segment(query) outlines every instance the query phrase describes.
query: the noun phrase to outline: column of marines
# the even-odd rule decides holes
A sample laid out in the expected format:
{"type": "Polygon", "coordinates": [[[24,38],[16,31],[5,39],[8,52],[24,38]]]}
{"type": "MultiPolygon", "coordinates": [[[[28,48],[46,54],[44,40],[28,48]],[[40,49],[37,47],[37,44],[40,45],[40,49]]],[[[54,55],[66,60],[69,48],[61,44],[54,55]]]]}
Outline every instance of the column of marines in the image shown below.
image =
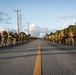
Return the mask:
{"type": "Polygon", "coordinates": [[[30,39],[30,36],[26,35],[24,32],[20,32],[18,35],[16,32],[12,33],[14,32],[10,32],[2,31],[0,34],[0,46],[6,46],[4,47],[9,46],[10,46],[14,45],[25,42],[30,39]]]}
{"type": "Polygon", "coordinates": [[[45,36],[44,39],[48,40],[52,42],[59,43],[57,44],[70,45],[75,46],[76,44],[76,25],[72,25],[67,28],[62,30],[60,30],[56,31],[55,33],[51,33],[45,36]]]}

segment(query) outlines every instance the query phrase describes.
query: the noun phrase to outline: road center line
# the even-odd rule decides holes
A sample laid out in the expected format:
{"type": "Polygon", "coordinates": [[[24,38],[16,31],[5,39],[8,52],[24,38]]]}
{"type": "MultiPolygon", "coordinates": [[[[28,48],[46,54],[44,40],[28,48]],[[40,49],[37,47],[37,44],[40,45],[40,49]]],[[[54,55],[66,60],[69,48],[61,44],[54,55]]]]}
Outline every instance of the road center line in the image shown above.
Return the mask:
{"type": "Polygon", "coordinates": [[[42,71],[41,58],[41,51],[40,46],[41,48],[41,41],[39,44],[37,55],[35,64],[34,71],[33,75],[42,75],[42,71]]]}

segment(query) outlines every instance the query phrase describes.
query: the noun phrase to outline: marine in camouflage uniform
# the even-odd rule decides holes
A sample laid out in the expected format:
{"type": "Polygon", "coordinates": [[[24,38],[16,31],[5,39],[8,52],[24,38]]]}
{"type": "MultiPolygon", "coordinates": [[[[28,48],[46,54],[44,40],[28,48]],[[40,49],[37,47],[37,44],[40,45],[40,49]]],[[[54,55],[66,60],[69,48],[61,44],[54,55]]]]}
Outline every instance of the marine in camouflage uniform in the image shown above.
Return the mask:
{"type": "Polygon", "coordinates": [[[18,42],[18,34],[15,32],[13,35],[13,44],[17,44],[18,42]]]}
{"type": "Polygon", "coordinates": [[[51,38],[52,42],[54,42],[54,35],[52,35],[51,38]]]}
{"type": "Polygon", "coordinates": [[[55,43],[58,43],[58,36],[56,32],[55,37],[55,43]]]}
{"type": "Polygon", "coordinates": [[[21,34],[21,43],[25,42],[24,41],[24,34],[21,34]]]}
{"type": "Polygon", "coordinates": [[[61,43],[65,45],[66,43],[67,35],[63,29],[61,32],[61,43]]]}
{"type": "Polygon", "coordinates": [[[8,35],[6,31],[2,31],[1,35],[2,45],[2,46],[6,46],[7,43],[7,39],[8,35]]]}
{"type": "Polygon", "coordinates": [[[50,34],[49,37],[49,41],[52,41],[51,36],[50,34]]]}
{"type": "Polygon", "coordinates": [[[25,33],[24,32],[20,32],[19,35],[19,43],[23,43],[25,39],[25,33]]]}
{"type": "Polygon", "coordinates": [[[10,47],[13,43],[13,36],[12,32],[8,32],[8,44],[10,47]]]}
{"type": "Polygon", "coordinates": [[[21,43],[21,35],[19,33],[18,43],[21,43]]]}
{"type": "Polygon", "coordinates": [[[67,32],[65,32],[65,44],[68,45],[68,39],[69,37],[67,32]]]}
{"type": "Polygon", "coordinates": [[[73,45],[74,45],[75,41],[74,36],[74,32],[70,31],[70,44],[73,45]]]}
{"type": "Polygon", "coordinates": [[[1,44],[1,32],[0,34],[0,46],[1,44]]]}
{"type": "Polygon", "coordinates": [[[61,44],[61,35],[59,33],[58,38],[58,43],[61,44]]]}

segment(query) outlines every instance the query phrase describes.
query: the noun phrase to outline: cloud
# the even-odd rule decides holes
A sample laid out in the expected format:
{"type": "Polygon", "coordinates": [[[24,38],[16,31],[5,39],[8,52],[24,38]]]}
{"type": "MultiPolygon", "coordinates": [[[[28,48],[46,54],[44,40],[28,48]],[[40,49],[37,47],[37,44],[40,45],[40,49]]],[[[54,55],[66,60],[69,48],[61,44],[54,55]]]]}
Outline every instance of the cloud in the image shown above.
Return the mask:
{"type": "Polygon", "coordinates": [[[0,23],[2,23],[3,19],[4,18],[0,17],[0,23]]]}
{"type": "Polygon", "coordinates": [[[7,21],[13,19],[10,17],[6,18],[3,19],[7,21]]]}
{"type": "Polygon", "coordinates": [[[39,37],[43,37],[47,34],[45,33],[50,33],[50,30],[48,28],[36,26],[33,22],[29,27],[29,32],[32,36],[39,37]]]}
{"type": "Polygon", "coordinates": [[[30,33],[31,31],[35,31],[36,27],[35,28],[35,24],[32,23],[29,28],[30,33]]]}
{"type": "Polygon", "coordinates": [[[45,33],[40,33],[39,37],[42,38],[47,34],[45,33]]]}
{"type": "Polygon", "coordinates": [[[71,26],[71,22],[66,22],[63,26],[58,29],[61,30],[67,28],[70,24],[71,26]]]}
{"type": "Polygon", "coordinates": [[[6,18],[0,17],[0,23],[2,23],[4,21],[8,21],[12,19],[13,18],[6,18]]]}
{"type": "Polygon", "coordinates": [[[11,24],[11,22],[5,22],[5,24],[11,24]]]}
{"type": "Polygon", "coordinates": [[[65,19],[76,18],[76,14],[72,14],[73,15],[62,16],[56,18],[60,19],[65,19]]]}
{"type": "Polygon", "coordinates": [[[49,32],[53,32],[53,33],[57,31],[57,29],[53,29],[49,32]]]}
{"type": "Polygon", "coordinates": [[[42,32],[44,33],[49,32],[49,28],[42,27],[41,29],[41,33],[42,32]]]}
{"type": "Polygon", "coordinates": [[[0,11],[0,16],[7,16],[9,15],[5,12],[0,11]]]}
{"type": "Polygon", "coordinates": [[[7,21],[12,19],[11,16],[10,18],[6,12],[1,12],[0,10],[0,23],[4,22],[2,21],[7,21]]]}
{"type": "Polygon", "coordinates": [[[63,27],[64,28],[65,28],[69,26],[71,22],[68,22],[64,24],[63,27]]]}
{"type": "Polygon", "coordinates": [[[4,31],[5,29],[1,27],[0,28],[0,32],[4,31]]]}

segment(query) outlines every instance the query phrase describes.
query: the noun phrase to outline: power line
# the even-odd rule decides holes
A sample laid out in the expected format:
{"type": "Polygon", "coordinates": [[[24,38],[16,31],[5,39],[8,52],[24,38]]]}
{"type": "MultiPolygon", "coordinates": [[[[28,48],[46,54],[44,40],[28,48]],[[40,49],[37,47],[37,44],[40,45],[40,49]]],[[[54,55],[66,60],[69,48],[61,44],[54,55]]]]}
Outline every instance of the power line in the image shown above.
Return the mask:
{"type": "MultiPolygon", "coordinates": [[[[16,7],[17,5],[17,8],[21,9],[18,5],[14,0],[10,0],[15,4],[16,7]]],[[[25,18],[27,18],[23,15],[22,17],[25,18]]],[[[21,12],[24,14],[23,11],[21,12]]]]}
{"type": "Polygon", "coordinates": [[[9,1],[13,6],[13,7],[17,8],[17,6],[12,2],[14,1],[10,0],[9,1]]]}
{"type": "Polygon", "coordinates": [[[14,0],[11,1],[14,3],[16,7],[20,8],[16,3],[14,0]]]}
{"type": "MultiPolygon", "coordinates": [[[[25,18],[27,18],[23,15],[24,16],[20,15],[20,28],[22,31],[22,17],[25,18]]],[[[19,8],[20,8],[14,0],[11,0],[14,4],[16,6],[19,8]]],[[[28,26],[28,35],[29,33],[29,24],[28,26]]],[[[23,11],[22,12],[23,14],[23,11]]]]}
{"type": "MultiPolygon", "coordinates": [[[[0,2],[0,6],[1,5],[3,9],[1,9],[2,11],[1,12],[7,15],[4,16],[6,16],[3,21],[3,22],[5,25],[7,20],[8,21],[11,16],[10,17],[9,13],[7,13],[7,11],[4,11],[4,8],[8,9],[8,10],[9,12],[12,8],[9,9],[8,8],[7,3],[3,0],[0,2]]],[[[2,17],[3,17],[3,16],[2,15],[2,17]]]]}
{"type": "Polygon", "coordinates": [[[0,6],[2,6],[2,8],[6,6],[3,5],[3,2],[0,2],[0,6]]]}
{"type": "MultiPolygon", "coordinates": [[[[13,0],[8,0],[13,6],[13,7],[8,4],[5,0],[2,0],[4,4],[8,7],[13,10],[14,6],[16,10],[17,6],[19,9],[19,7],[15,1],[13,0]]],[[[21,26],[20,22],[21,20],[22,22],[22,17],[20,21],[19,18],[20,19],[18,14],[17,18],[18,16],[17,20],[18,30],[18,34],[20,30],[19,29],[19,23],[21,26]]],[[[26,18],[24,15],[22,16],[25,18],[26,18]]],[[[29,30],[28,33],[29,35],[29,30]]],[[[16,11],[17,13],[17,10],[16,11]]],[[[23,14],[23,11],[22,12],[23,14]]]]}
{"type": "MultiPolygon", "coordinates": [[[[14,0],[8,0],[13,3],[11,4],[14,4],[17,8],[21,9],[20,8],[14,0]]],[[[24,16],[23,14],[23,18],[27,18],[24,16]]],[[[22,12],[24,15],[23,11],[22,12]]]]}
{"type": "Polygon", "coordinates": [[[10,8],[10,4],[9,6],[4,0],[2,0],[10,9],[14,9],[11,7],[10,8]]]}

